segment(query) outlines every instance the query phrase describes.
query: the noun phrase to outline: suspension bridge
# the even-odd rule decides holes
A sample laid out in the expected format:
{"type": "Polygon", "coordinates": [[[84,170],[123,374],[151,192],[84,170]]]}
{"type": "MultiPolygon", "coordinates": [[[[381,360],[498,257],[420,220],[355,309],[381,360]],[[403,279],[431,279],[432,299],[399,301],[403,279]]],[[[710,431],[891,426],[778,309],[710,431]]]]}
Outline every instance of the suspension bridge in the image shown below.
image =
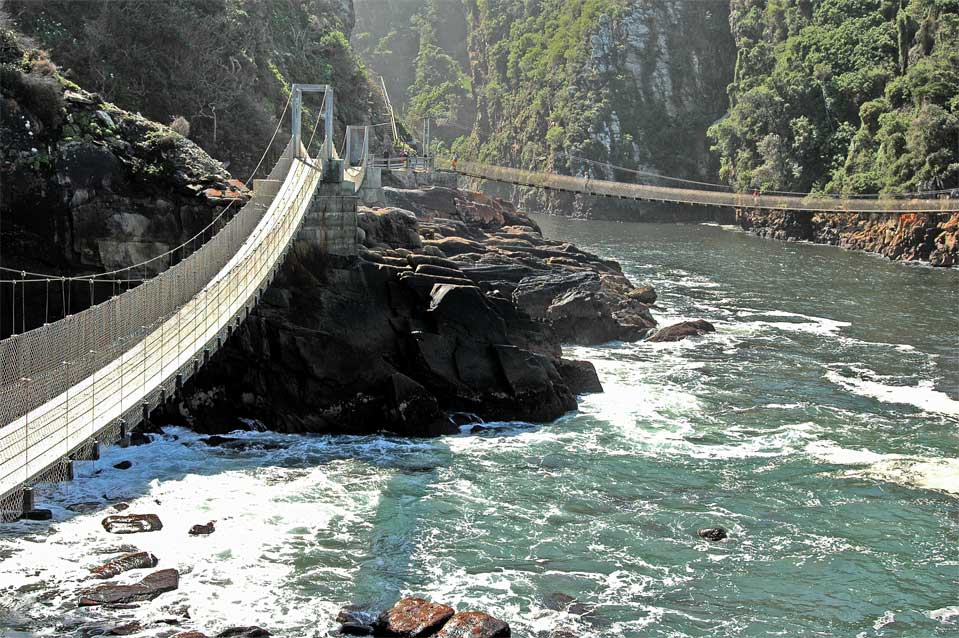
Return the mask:
{"type": "MultiPolygon", "coordinates": [[[[348,252],[355,251],[357,198],[379,169],[432,170],[430,163],[409,158],[376,160],[370,154],[370,126],[348,126],[342,157],[333,145],[333,89],[327,85],[293,85],[287,107],[291,112],[291,138],[266,179],[253,180],[253,198],[227,220],[222,213],[210,227],[210,239],[175,264],[172,255],[186,252],[187,242],[150,262],[169,258],[168,267],[134,287],[86,309],[0,341],[0,519],[11,520],[33,510],[33,484],[72,478],[74,461],[97,457],[99,446],[120,443],[157,408],[181,390],[252,311],[296,240],[321,241],[348,252]],[[308,155],[314,133],[304,147],[301,135],[303,93],[323,93],[323,141],[318,157],[308,155]]],[[[595,196],[713,206],[798,211],[836,211],[852,213],[940,213],[957,211],[959,201],[930,199],[864,200],[732,193],[621,182],[516,169],[471,162],[459,162],[454,171],[462,176],[595,196]]],[[[115,272],[78,278],[93,281],[124,276],[115,272]]],[[[49,276],[29,272],[34,281],[50,281],[49,276]]],[[[122,269],[134,273],[143,263],[122,269]]]]}

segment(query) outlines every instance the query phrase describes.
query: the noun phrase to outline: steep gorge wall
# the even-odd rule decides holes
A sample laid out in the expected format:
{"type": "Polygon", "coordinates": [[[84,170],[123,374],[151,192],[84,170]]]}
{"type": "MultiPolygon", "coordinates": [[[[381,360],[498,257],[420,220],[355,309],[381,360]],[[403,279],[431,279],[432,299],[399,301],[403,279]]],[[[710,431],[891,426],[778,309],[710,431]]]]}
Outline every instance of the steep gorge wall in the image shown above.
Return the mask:
{"type": "MultiPolygon", "coordinates": [[[[7,0],[3,5],[18,30],[34,39],[62,69],[65,76],[123,108],[167,124],[178,114],[190,121],[190,138],[245,180],[266,148],[288,97],[288,83],[329,83],[335,86],[336,144],[340,144],[345,125],[383,121],[386,112],[381,95],[370,82],[365,67],[349,46],[349,36],[354,24],[353,0],[282,0],[266,2],[255,0],[98,0],[79,2],[68,0],[7,0]]],[[[307,99],[304,127],[309,134],[319,112],[319,97],[307,99]]]]}

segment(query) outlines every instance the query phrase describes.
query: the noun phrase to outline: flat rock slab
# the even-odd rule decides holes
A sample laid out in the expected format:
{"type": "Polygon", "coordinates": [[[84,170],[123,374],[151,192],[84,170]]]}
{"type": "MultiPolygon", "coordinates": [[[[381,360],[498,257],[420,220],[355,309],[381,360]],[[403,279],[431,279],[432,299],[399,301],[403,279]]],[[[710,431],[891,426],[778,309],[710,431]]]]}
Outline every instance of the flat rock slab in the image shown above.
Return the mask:
{"type": "Polygon", "coordinates": [[[178,589],[179,573],[174,569],[167,569],[150,574],[139,583],[132,585],[101,585],[83,592],[80,597],[79,606],[89,606],[136,602],[151,600],[166,592],[178,589]]]}
{"type": "Polygon", "coordinates": [[[392,608],[382,613],[378,621],[378,634],[408,638],[413,638],[431,635],[454,615],[454,610],[448,606],[429,602],[419,598],[404,598],[397,602],[392,608]]]}
{"type": "Polygon", "coordinates": [[[162,529],[163,525],[158,516],[154,514],[131,514],[129,515],[119,515],[109,516],[103,519],[102,525],[107,532],[118,534],[126,534],[157,531],[162,529]]]}
{"type": "Polygon", "coordinates": [[[435,638],[507,638],[511,635],[509,625],[505,622],[482,612],[474,611],[455,614],[443,627],[439,632],[435,634],[435,638]]]}
{"type": "Polygon", "coordinates": [[[99,502],[94,502],[84,502],[72,504],[67,506],[66,509],[72,512],[83,514],[96,511],[105,505],[99,502]]]}
{"type": "Polygon", "coordinates": [[[147,552],[137,552],[123,555],[91,570],[91,574],[96,578],[103,579],[111,578],[123,572],[134,569],[146,569],[155,567],[158,562],[157,558],[153,555],[147,552]]]}
{"type": "Polygon", "coordinates": [[[217,635],[216,638],[266,638],[272,636],[270,632],[262,628],[253,626],[254,627],[236,627],[225,630],[217,635]]]}

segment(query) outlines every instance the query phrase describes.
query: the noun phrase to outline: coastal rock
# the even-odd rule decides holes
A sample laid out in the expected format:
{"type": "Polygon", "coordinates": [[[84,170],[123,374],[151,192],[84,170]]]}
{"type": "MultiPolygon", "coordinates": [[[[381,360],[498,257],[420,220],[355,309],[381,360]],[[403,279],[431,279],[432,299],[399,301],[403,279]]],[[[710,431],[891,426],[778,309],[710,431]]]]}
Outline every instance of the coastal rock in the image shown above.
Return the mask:
{"type": "Polygon", "coordinates": [[[657,299],[657,294],[655,290],[652,286],[643,286],[632,290],[627,293],[628,297],[644,304],[651,305],[656,303],[657,299]]]}
{"type": "Polygon", "coordinates": [[[225,630],[217,634],[216,638],[267,638],[272,635],[270,632],[262,628],[255,626],[248,627],[236,627],[225,630]]]}
{"type": "Polygon", "coordinates": [[[143,630],[142,624],[138,621],[134,621],[114,627],[108,631],[106,635],[115,636],[124,636],[136,634],[143,630]]]}
{"type": "Polygon", "coordinates": [[[172,638],[209,638],[206,634],[196,631],[187,631],[175,634],[172,638]]]}
{"type": "Polygon", "coordinates": [[[419,598],[404,598],[399,601],[390,609],[381,614],[378,620],[376,629],[384,635],[413,638],[432,635],[454,615],[454,610],[448,606],[429,602],[419,598]]]}
{"type": "Polygon", "coordinates": [[[83,502],[72,504],[67,506],[66,509],[72,512],[84,514],[96,511],[103,506],[100,502],[83,502]]]}
{"type": "Polygon", "coordinates": [[[130,514],[128,515],[117,515],[109,516],[103,519],[102,525],[107,532],[117,534],[127,534],[158,531],[162,529],[163,525],[158,516],[154,514],[130,514]]]}
{"type": "Polygon", "coordinates": [[[47,521],[52,519],[52,511],[48,509],[33,509],[22,514],[22,519],[34,521],[47,521]]]}
{"type": "Polygon", "coordinates": [[[601,393],[603,389],[594,365],[590,361],[570,360],[560,360],[557,364],[557,369],[571,391],[576,394],[601,393]]]}
{"type": "Polygon", "coordinates": [[[698,536],[706,540],[717,542],[727,538],[727,531],[721,527],[715,527],[713,528],[706,528],[698,530],[698,536]]]}
{"type": "Polygon", "coordinates": [[[346,635],[357,635],[361,636],[372,635],[375,633],[373,626],[355,623],[343,623],[340,628],[340,633],[346,635]]]}
{"type": "Polygon", "coordinates": [[[104,579],[108,579],[128,570],[151,568],[155,567],[158,563],[158,559],[153,555],[148,552],[137,552],[124,555],[110,561],[98,567],[91,569],[91,573],[95,578],[104,579]]]}
{"type": "Polygon", "coordinates": [[[133,465],[131,461],[125,460],[112,466],[116,469],[121,470],[125,470],[130,469],[133,465]]]}
{"type": "Polygon", "coordinates": [[[132,585],[119,585],[113,584],[97,586],[82,593],[79,600],[79,606],[90,606],[122,603],[128,603],[151,600],[166,592],[177,590],[179,581],[179,573],[173,568],[156,572],[146,577],[139,583],[132,585]]]}
{"type": "Polygon", "coordinates": [[[508,638],[511,634],[509,625],[505,622],[483,612],[472,611],[457,613],[451,618],[436,635],[436,638],[508,638]]]}
{"type": "Polygon", "coordinates": [[[715,328],[712,324],[704,320],[693,320],[671,325],[663,328],[647,339],[647,341],[654,342],[672,342],[679,341],[692,336],[699,336],[709,332],[714,332],[715,328]]]}
{"type": "Polygon", "coordinates": [[[215,521],[211,521],[206,524],[201,524],[193,525],[189,531],[189,535],[194,536],[204,535],[208,535],[212,534],[215,530],[215,521]]]}

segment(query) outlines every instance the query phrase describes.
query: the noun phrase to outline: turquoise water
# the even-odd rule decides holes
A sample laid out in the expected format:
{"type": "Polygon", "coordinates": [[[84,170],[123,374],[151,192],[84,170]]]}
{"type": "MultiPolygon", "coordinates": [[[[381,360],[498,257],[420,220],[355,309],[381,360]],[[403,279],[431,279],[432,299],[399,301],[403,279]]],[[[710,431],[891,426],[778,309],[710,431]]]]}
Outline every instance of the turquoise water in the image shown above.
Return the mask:
{"type": "MultiPolygon", "coordinates": [[[[52,489],[43,499],[55,508],[56,524],[19,523],[0,533],[0,625],[11,636],[72,635],[91,623],[162,619],[184,604],[192,610],[182,627],[214,632],[235,624],[261,624],[280,636],[326,636],[339,606],[353,602],[379,609],[405,593],[487,611],[510,621],[515,635],[532,637],[863,636],[921,637],[959,635],[959,272],[903,265],[833,248],[768,241],[713,226],[635,225],[538,218],[547,234],[619,260],[635,283],[653,283],[660,294],[660,323],[700,317],[716,323],[717,334],[675,344],[622,344],[570,349],[569,355],[594,360],[608,392],[584,398],[579,411],[549,425],[501,424],[479,435],[426,440],[243,434],[272,448],[239,452],[205,448],[192,433],[173,429],[162,443],[129,450],[110,449],[84,480],[52,489]],[[134,511],[158,513],[167,525],[160,533],[120,539],[160,556],[160,566],[182,569],[181,588],[135,610],[75,610],[75,592],[87,583],[83,572],[120,544],[98,527],[104,512],[76,516],[61,506],[106,497],[126,499],[134,511]],[[718,544],[700,540],[695,531],[714,524],[728,528],[731,538],[718,544]],[[215,518],[218,531],[208,538],[186,538],[186,528],[215,518]],[[121,458],[135,462],[125,474],[108,468],[121,458]]],[[[150,626],[142,635],[165,635],[169,627],[150,626]]]]}

